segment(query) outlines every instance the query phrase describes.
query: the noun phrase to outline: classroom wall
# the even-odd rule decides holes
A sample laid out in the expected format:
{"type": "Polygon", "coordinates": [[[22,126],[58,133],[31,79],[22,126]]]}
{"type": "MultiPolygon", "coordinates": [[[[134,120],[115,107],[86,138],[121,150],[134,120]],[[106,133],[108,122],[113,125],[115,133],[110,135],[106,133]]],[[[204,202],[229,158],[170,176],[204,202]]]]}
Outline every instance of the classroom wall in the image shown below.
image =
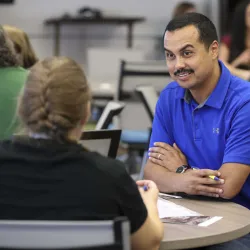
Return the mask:
{"type": "MultiPolygon", "coordinates": [[[[162,56],[162,52],[159,48],[159,40],[165,27],[171,16],[172,11],[178,0],[158,0],[154,1],[150,0],[86,0],[16,0],[14,5],[0,5],[0,23],[13,25],[21,28],[25,30],[31,38],[31,41],[39,57],[42,58],[53,55],[53,28],[44,25],[44,20],[51,17],[60,16],[66,13],[74,15],[80,7],[87,6],[99,8],[107,14],[117,15],[142,16],[148,20],[144,23],[135,25],[134,32],[134,47],[145,50],[147,58],[156,59],[162,56]]],[[[61,50],[61,54],[72,57],[82,64],[86,64],[86,50],[90,47],[101,47],[105,46],[112,47],[126,47],[126,28],[121,26],[92,26],[80,25],[78,26],[64,26],[62,30],[61,50]]],[[[212,17],[217,26],[218,0],[193,0],[197,5],[199,11],[212,17]]]]}
{"type": "MultiPolygon", "coordinates": [[[[49,26],[44,26],[44,20],[53,17],[57,17],[67,13],[71,15],[75,15],[78,9],[84,6],[99,8],[107,15],[141,16],[146,18],[146,22],[134,25],[134,48],[142,50],[148,59],[164,59],[164,55],[161,42],[163,32],[167,23],[171,18],[171,14],[175,6],[180,0],[101,0],[15,0],[15,5],[0,5],[0,24],[6,24],[13,25],[23,29],[27,32],[38,56],[41,59],[47,56],[53,56],[53,28],[49,26]]],[[[85,71],[89,78],[90,67],[88,68],[86,55],[88,48],[99,47],[126,48],[126,28],[121,26],[78,25],[76,26],[63,26],[61,42],[61,55],[72,57],[84,67],[85,71]]],[[[124,112],[126,119],[121,119],[123,128],[143,129],[147,129],[151,124],[144,108],[140,105],[135,106],[131,109],[134,111],[139,108],[138,112],[124,112]],[[137,113],[141,114],[139,121],[135,115],[137,113]],[[136,120],[136,123],[130,123],[136,120]]],[[[192,0],[197,6],[198,11],[207,15],[212,18],[218,28],[218,0],[192,0]]],[[[96,63],[96,74],[94,69],[95,78],[101,70],[106,72],[108,67],[112,67],[111,72],[114,68],[111,62],[112,58],[107,56],[106,62],[103,58],[96,63]]],[[[92,68],[92,64],[88,65],[92,68]]]]}

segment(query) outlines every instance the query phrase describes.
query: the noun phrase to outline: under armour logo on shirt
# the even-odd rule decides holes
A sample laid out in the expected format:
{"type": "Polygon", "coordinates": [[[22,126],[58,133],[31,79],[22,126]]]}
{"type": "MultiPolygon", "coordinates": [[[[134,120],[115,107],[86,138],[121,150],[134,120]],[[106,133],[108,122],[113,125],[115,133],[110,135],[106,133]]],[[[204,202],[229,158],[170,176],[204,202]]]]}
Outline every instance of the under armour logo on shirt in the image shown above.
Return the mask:
{"type": "Polygon", "coordinates": [[[219,134],[220,130],[219,132],[219,128],[213,128],[213,133],[218,134],[219,134]]]}

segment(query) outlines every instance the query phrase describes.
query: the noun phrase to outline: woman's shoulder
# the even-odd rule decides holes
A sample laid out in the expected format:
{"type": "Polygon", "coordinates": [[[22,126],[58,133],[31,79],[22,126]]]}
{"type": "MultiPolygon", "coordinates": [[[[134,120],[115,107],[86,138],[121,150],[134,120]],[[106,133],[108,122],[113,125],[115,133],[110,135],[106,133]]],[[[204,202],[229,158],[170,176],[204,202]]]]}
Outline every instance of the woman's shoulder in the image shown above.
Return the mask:
{"type": "MultiPolygon", "coordinates": [[[[16,88],[19,94],[19,92],[20,88],[24,85],[27,79],[29,72],[29,71],[20,67],[6,67],[8,68],[4,68],[0,69],[1,82],[2,81],[8,81],[8,89],[11,86],[12,89],[16,88]]],[[[4,89],[2,86],[1,90],[5,90],[6,89],[6,85],[4,85],[5,87],[4,89]]]]}
{"type": "Polygon", "coordinates": [[[23,136],[15,136],[12,140],[8,140],[0,142],[0,162],[2,158],[14,159],[12,158],[24,159],[27,163],[36,161],[38,163],[42,161],[47,163],[47,165],[56,164],[68,169],[69,172],[73,165],[75,170],[81,175],[86,173],[86,171],[100,177],[102,177],[116,183],[123,179],[128,181],[129,176],[123,163],[117,160],[103,156],[98,153],[89,151],[84,148],[80,145],[73,143],[67,145],[58,143],[51,140],[45,140],[33,139],[23,136]]]}
{"type": "Polygon", "coordinates": [[[3,73],[8,73],[19,74],[28,75],[29,71],[28,70],[18,66],[19,67],[10,67],[0,68],[0,72],[3,73]]]}
{"type": "Polygon", "coordinates": [[[110,158],[103,156],[96,152],[89,152],[83,151],[82,154],[84,157],[85,161],[87,161],[96,168],[96,170],[105,175],[110,176],[110,178],[113,178],[118,179],[124,176],[125,175],[127,176],[128,174],[126,170],[125,164],[120,161],[116,160],[117,159],[110,158]]]}

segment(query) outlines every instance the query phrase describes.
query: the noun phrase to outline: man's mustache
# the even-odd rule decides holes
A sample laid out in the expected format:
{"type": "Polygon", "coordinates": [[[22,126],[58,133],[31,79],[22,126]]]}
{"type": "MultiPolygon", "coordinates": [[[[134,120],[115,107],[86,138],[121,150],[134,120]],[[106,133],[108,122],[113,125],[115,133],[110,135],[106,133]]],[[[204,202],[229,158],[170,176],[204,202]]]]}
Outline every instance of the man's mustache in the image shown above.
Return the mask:
{"type": "Polygon", "coordinates": [[[191,73],[195,72],[191,69],[178,69],[180,70],[176,70],[174,73],[175,77],[176,76],[182,73],[191,73]]]}

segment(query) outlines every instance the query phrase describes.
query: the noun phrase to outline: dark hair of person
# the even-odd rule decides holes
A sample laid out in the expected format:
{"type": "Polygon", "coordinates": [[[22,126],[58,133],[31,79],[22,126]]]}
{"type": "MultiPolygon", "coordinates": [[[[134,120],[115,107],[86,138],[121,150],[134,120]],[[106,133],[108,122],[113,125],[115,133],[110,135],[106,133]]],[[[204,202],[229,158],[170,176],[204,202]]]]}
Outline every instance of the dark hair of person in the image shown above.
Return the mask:
{"type": "Polygon", "coordinates": [[[182,2],[178,4],[177,4],[173,12],[173,18],[186,13],[189,9],[194,9],[196,8],[195,4],[191,3],[193,2],[184,1],[186,2],[182,2]]]}
{"type": "Polygon", "coordinates": [[[247,31],[245,16],[246,18],[246,9],[249,4],[250,4],[250,0],[245,0],[236,7],[233,17],[231,33],[231,38],[232,38],[230,51],[230,55],[229,62],[231,62],[242,53],[245,49],[246,29],[247,31]]]}
{"type": "Polygon", "coordinates": [[[187,13],[176,17],[169,22],[165,30],[164,34],[164,36],[167,31],[171,32],[191,25],[195,26],[199,33],[199,37],[200,41],[204,44],[207,49],[208,49],[214,40],[218,41],[218,37],[217,32],[215,26],[211,20],[209,18],[202,14],[198,13],[187,13]]]}

